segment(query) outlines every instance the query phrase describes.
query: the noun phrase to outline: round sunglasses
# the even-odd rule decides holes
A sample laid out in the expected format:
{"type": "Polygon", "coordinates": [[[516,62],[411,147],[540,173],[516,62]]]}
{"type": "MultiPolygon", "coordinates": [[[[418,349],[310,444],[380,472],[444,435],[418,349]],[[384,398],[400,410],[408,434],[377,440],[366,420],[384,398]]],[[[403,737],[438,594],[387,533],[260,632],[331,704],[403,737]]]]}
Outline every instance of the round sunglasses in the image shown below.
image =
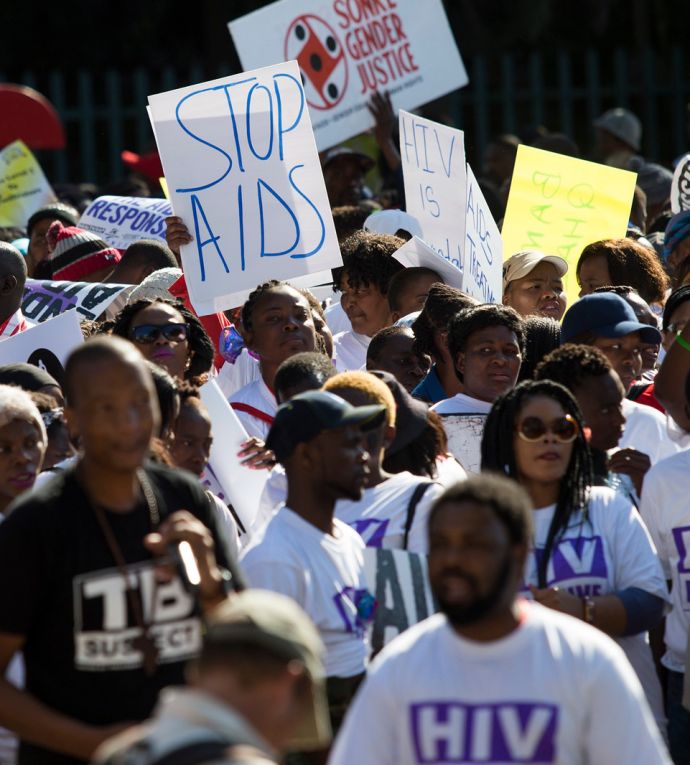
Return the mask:
{"type": "Polygon", "coordinates": [[[162,336],[169,342],[179,343],[187,339],[187,326],[182,323],[171,323],[163,325],[146,324],[133,327],[130,331],[129,336],[132,341],[141,344],[150,344],[156,341],[162,336]]]}
{"type": "Polygon", "coordinates": [[[522,421],[516,428],[517,435],[523,440],[529,442],[535,442],[544,437],[547,432],[552,433],[556,440],[560,443],[571,443],[576,439],[579,433],[579,427],[575,419],[571,415],[567,414],[565,416],[554,419],[550,423],[546,423],[538,417],[534,416],[525,417],[522,421]]]}

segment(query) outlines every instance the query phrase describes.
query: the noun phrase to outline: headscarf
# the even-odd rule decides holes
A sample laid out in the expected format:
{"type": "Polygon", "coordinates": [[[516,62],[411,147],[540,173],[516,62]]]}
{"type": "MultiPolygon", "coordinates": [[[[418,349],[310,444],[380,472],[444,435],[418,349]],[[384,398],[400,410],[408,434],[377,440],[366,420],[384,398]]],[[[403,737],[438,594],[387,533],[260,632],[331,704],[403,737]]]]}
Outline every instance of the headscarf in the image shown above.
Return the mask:
{"type": "Polygon", "coordinates": [[[668,261],[670,256],[677,245],[686,238],[690,236],[690,210],[677,213],[670,220],[665,230],[663,257],[664,261],[668,261]]]}

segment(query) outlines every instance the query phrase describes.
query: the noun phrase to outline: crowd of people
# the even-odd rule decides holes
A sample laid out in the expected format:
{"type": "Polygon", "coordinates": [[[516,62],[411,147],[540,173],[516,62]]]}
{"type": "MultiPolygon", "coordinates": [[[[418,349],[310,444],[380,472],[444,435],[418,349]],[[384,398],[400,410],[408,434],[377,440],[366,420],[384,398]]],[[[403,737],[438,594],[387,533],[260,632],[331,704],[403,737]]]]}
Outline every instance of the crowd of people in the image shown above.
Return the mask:
{"type": "MultiPolygon", "coordinates": [[[[329,300],[277,279],[257,285],[242,306],[198,317],[186,293],[179,248],[193,241],[188,220],[166,218],[166,242],[141,239],[121,252],[77,224],[87,201],[77,187],[65,188],[62,200],[34,212],[23,228],[0,231],[0,342],[31,328],[21,309],[27,278],[131,285],[126,305],[113,317],[81,322],[85,341],[70,353],[61,380],[32,364],[0,365],[0,764],[5,765],[175,765],[285,762],[289,764],[554,763],[573,765],[690,763],[690,678],[686,687],[690,604],[690,352],[690,211],[670,213],[671,171],[640,157],[641,124],[629,111],[614,108],[596,120],[598,160],[639,174],[627,236],[588,243],[575,264],[536,249],[504,254],[502,304],[481,304],[426,267],[403,268],[394,253],[422,227],[406,210],[391,100],[378,96],[372,103],[384,185],[376,195],[364,180],[375,159],[341,146],[321,158],[342,256],[329,300]],[[367,548],[403,551],[424,563],[438,613],[408,628],[374,656],[369,638],[380,604],[366,573],[367,548]],[[201,387],[215,381],[248,435],[239,452],[221,455],[266,477],[251,523],[232,505],[210,464],[214,435],[225,425],[209,414],[201,387]],[[569,302],[562,279],[574,267],[581,295],[569,302]]],[[[502,218],[519,138],[500,135],[488,148],[481,184],[497,221],[502,218]]],[[[539,130],[532,145],[577,156],[580,149],[567,137],[539,130]]],[[[159,172],[119,187],[131,195],[153,193],[159,172]]]]}

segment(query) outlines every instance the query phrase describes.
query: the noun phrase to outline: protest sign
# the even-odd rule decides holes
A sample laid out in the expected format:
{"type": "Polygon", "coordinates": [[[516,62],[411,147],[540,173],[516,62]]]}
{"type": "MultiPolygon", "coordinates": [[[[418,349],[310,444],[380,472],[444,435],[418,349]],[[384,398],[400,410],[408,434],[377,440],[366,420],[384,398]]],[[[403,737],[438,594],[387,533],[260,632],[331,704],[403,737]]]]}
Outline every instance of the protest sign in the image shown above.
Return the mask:
{"type": "Polygon", "coordinates": [[[458,289],[462,289],[463,277],[462,272],[454,265],[439,253],[416,236],[407,242],[394,253],[393,257],[405,267],[425,267],[436,271],[442,278],[444,283],[458,289]]]}
{"type": "Polygon", "coordinates": [[[161,177],[160,179],[159,177],[159,183],[164,194],[166,200],[169,200],[169,192],[167,184],[165,177],[161,177]]]}
{"type": "Polygon", "coordinates": [[[269,279],[289,279],[343,265],[296,61],[149,97],[151,115],[175,213],[187,223],[194,241],[180,249],[192,306],[201,316],[242,304],[254,286],[269,279]]]}
{"type": "Polygon", "coordinates": [[[92,201],[83,213],[79,221],[78,226],[97,235],[113,247],[120,250],[126,250],[129,245],[141,239],[154,239],[166,243],[165,234],[166,228],[164,218],[172,214],[172,207],[168,201],[164,199],[137,197],[102,196],[92,201]]]}
{"type": "Polygon", "coordinates": [[[249,437],[215,381],[210,379],[200,390],[201,399],[208,411],[213,425],[213,442],[211,448],[209,466],[210,472],[222,490],[222,498],[233,506],[245,529],[250,529],[257,513],[259,502],[268,474],[267,470],[252,470],[242,465],[237,457],[241,444],[249,437]]]}
{"type": "Polygon", "coordinates": [[[372,653],[378,653],[384,645],[411,626],[432,615],[436,610],[429,584],[427,561],[425,556],[400,550],[367,547],[364,552],[365,568],[365,577],[367,588],[376,598],[377,608],[374,620],[371,641],[372,653]]]}
{"type": "Polygon", "coordinates": [[[448,440],[448,450],[460,463],[469,474],[479,474],[481,466],[481,441],[487,414],[452,414],[450,415],[441,415],[443,424],[448,440]]]}
{"type": "Polygon", "coordinates": [[[463,250],[465,235],[466,183],[466,168],[463,132],[400,110],[399,115],[400,145],[407,211],[421,224],[423,240],[459,269],[463,268],[463,250]]]}
{"type": "Polygon", "coordinates": [[[75,309],[80,319],[95,319],[105,312],[107,318],[113,318],[125,304],[127,297],[134,287],[130,285],[61,281],[47,281],[27,279],[22,300],[21,308],[25,318],[34,323],[42,323],[69,310],[75,309]]]}
{"type": "Polygon", "coordinates": [[[690,210],[690,153],[683,156],[677,163],[674,173],[671,190],[671,207],[674,214],[680,212],[690,210]]]}
{"type": "Polygon", "coordinates": [[[16,363],[30,363],[45,370],[55,378],[61,386],[64,381],[64,366],[67,358],[71,351],[84,341],[79,324],[78,313],[70,311],[0,342],[0,365],[16,363]]]}
{"type": "Polygon", "coordinates": [[[56,201],[55,195],[39,164],[30,150],[20,139],[10,144],[0,151],[0,226],[11,226],[24,228],[30,216],[41,207],[56,201]]]}
{"type": "Polygon", "coordinates": [[[536,249],[562,257],[569,263],[569,270],[564,279],[569,302],[576,300],[579,292],[575,274],[575,267],[582,250],[587,244],[602,239],[623,237],[626,233],[636,181],[635,173],[527,146],[519,145],[502,230],[504,259],[523,249],[536,249]]]}
{"type": "Polygon", "coordinates": [[[502,299],[502,238],[482,191],[470,166],[467,163],[466,231],[465,237],[463,279],[463,290],[483,303],[500,303],[502,299]]]}
{"type": "Polygon", "coordinates": [[[324,150],[372,127],[375,123],[366,105],[374,91],[390,92],[396,108],[412,109],[468,84],[468,78],[445,13],[441,0],[318,0],[281,0],[229,23],[229,28],[243,67],[249,69],[295,59],[299,64],[319,150],[324,150]]]}

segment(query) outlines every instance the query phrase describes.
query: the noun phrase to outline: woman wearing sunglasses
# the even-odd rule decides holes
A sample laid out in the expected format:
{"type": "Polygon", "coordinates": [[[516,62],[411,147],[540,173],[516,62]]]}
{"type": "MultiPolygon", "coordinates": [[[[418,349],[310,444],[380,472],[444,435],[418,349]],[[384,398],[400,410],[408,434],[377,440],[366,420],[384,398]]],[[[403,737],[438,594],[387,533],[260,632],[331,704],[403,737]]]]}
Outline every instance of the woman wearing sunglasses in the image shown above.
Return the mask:
{"type": "Polygon", "coordinates": [[[663,572],[646,528],[629,500],[608,487],[593,487],[592,461],[582,418],[574,397],[561,385],[547,380],[524,382],[495,401],[486,423],[482,441],[482,470],[504,473],[525,487],[533,502],[534,544],[525,572],[525,582],[534,598],[543,605],[568,614],[589,623],[616,639],[636,670],[662,732],[665,728],[661,691],[646,633],[661,620],[668,598],[663,572]]]}
{"type": "Polygon", "coordinates": [[[144,358],[166,369],[176,379],[203,382],[213,363],[214,349],[199,319],[179,301],[145,299],[127,305],[116,317],[112,333],[128,339],[137,347],[144,358]]]}

